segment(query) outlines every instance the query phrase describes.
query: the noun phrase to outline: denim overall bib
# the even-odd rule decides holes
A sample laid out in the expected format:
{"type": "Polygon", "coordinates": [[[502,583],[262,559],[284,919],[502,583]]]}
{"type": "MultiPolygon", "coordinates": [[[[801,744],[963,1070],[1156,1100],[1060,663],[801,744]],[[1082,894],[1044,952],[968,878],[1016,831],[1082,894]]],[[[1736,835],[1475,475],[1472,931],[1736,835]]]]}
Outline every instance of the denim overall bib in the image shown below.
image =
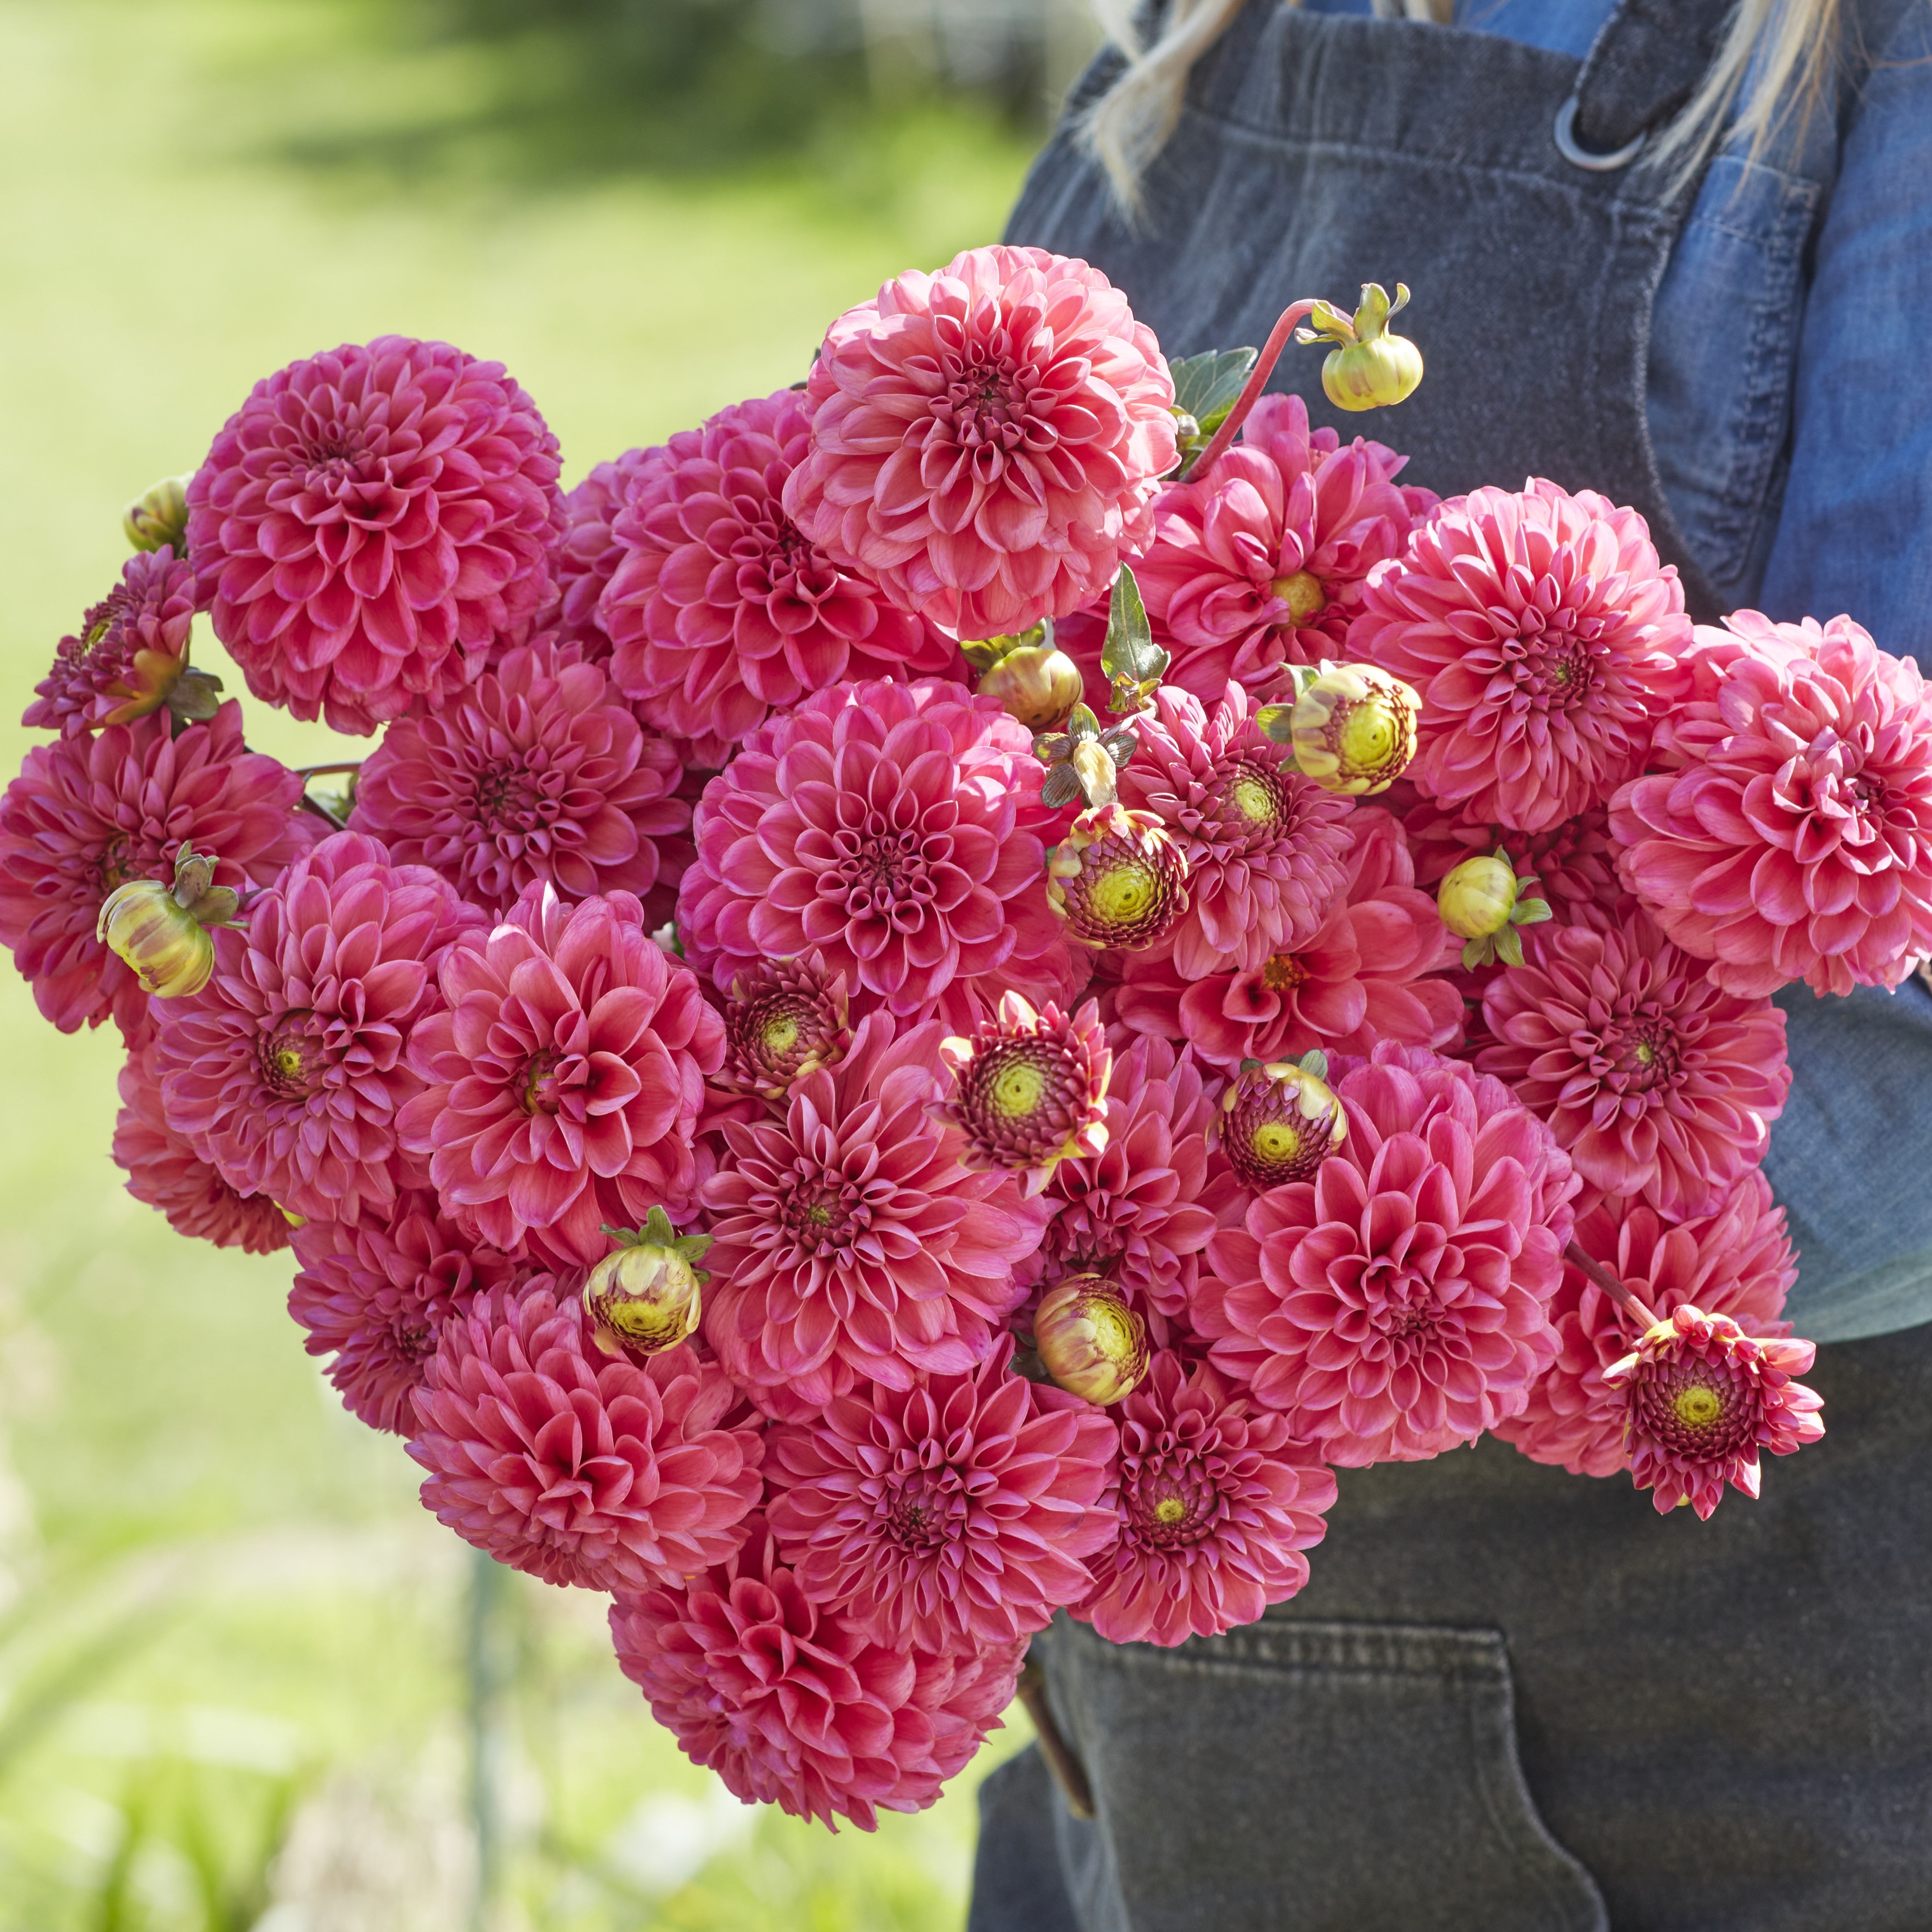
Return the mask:
{"type": "MultiPolygon", "coordinates": [[[[1536,1465],[1492,1439],[1424,1464],[1346,1471],[1307,1588],[1250,1627],[1173,1648],[1108,1644],[1064,1617],[1036,1645],[1057,1730],[1090,1788],[1094,1817],[1077,1816],[1034,1750],[987,1780],[970,1932],[1924,1932],[1932,1920],[1932,1191],[1922,1184],[1932,1085],[1932,996],[1916,982],[1840,1003],[1786,994],[1796,1084],[1768,1166],[1802,1253],[1790,1314],[1822,1347],[1814,1374],[1830,1430],[1823,1444],[1765,1468],[1763,1502],[1730,1496],[1707,1524],[1684,1509],[1662,1519],[1623,1477],[1594,1482],[1536,1465]]],[[[1098,170],[1063,128],[1029,179],[1009,237],[1091,260],[1121,286],[1172,354],[1258,341],[1289,300],[1312,294],[1348,303],[1361,280],[1408,281],[1428,377],[1386,426],[1332,412],[1293,349],[1279,375],[1346,438],[1366,429],[1411,453],[1406,477],[1447,494],[1535,473],[1640,508],[1700,619],[1717,606],[1669,511],[1650,444],[1645,391],[1652,302],[1689,201],[1646,170],[1605,165],[1682,104],[1709,61],[1726,9],[1708,0],[1626,0],[1586,60],[1430,25],[1312,14],[1255,0],[1195,72],[1182,124],[1150,172],[1142,224],[1119,219],[1098,170]]],[[[1117,70],[1103,60],[1075,104],[1117,70]]]]}

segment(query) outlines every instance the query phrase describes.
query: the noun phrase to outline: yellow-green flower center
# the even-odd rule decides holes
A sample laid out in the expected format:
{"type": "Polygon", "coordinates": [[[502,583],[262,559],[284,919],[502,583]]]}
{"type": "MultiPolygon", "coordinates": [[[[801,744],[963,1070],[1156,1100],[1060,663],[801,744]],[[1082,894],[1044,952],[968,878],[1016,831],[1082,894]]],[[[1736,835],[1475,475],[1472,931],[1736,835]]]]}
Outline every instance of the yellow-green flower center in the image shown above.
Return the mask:
{"type": "Polygon", "coordinates": [[[1244,818],[1256,824],[1271,824],[1280,817],[1277,799],[1272,788],[1262,778],[1250,773],[1238,778],[1229,789],[1228,797],[1234,807],[1244,818]]]}
{"type": "Polygon", "coordinates": [[[776,1058],[788,1054],[796,1044],[800,1033],[798,1022],[794,1016],[781,1013],[772,1016],[766,1022],[763,1040],[766,1052],[776,1058]]]}
{"type": "Polygon", "coordinates": [[[1180,1522],[1186,1514],[1186,1504],[1181,1498],[1174,1496],[1162,1497],[1155,1504],[1153,1513],[1156,1520],[1165,1525],[1172,1525],[1180,1522]]]}
{"type": "Polygon", "coordinates": [[[1292,954],[1280,954],[1271,956],[1264,964],[1262,970],[1263,985],[1269,990],[1278,992],[1292,991],[1305,983],[1309,976],[1307,970],[1292,954]]]}
{"type": "Polygon", "coordinates": [[[1084,1312],[1092,1324],[1094,1344],[1099,1353],[1111,1361],[1119,1362],[1130,1356],[1138,1346],[1135,1319],[1126,1306],[1109,1298],[1096,1298],[1090,1301],[1084,1312]]]}
{"type": "Polygon", "coordinates": [[[1328,601],[1325,586],[1311,573],[1304,570],[1274,580],[1270,586],[1273,592],[1287,603],[1292,620],[1298,625],[1304,624],[1322,611],[1328,601]]]}
{"type": "Polygon", "coordinates": [[[1372,772],[1389,762],[1396,752],[1399,736],[1396,721],[1384,704],[1367,700],[1351,706],[1342,721],[1338,738],[1339,748],[1346,763],[1358,771],[1372,772]]]}
{"type": "Polygon", "coordinates": [[[1095,916],[1109,925],[1126,926],[1135,923],[1148,914],[1158,893],[1158,880],[1151,868],[1137,860],[1123,860],[1115,863],[1094,881],[1089,902],[1095,916]]]}
{"type": "Polygon", "coordinates": [[[1300,1150],[1301,1136],[1295,1129],[1286,1122],[1274,1121],[1262,1124],[1253,1130],[1250,1142],[1257,1157],[1270,1165],[1282,1163],[1292,1160],[1300,1150]]]}
{"type": "Polygon", "coordinates": [[[1672,1406],[1678,1420],[1688,1429],[1700,1430],[1709,1427],[1720,1418],[1724,1405],[1717,1391],[1702,1384],[1693,1384],[1681,1389],[1674,1397],[1672,1406]]]}
{"type": "Polygon", "coordinates": [[[1044,1070],[1033,1058],[1014,1057],[999,1068],[991,1082],[987,1094],[988,1104],[996,1112],[1009,1118],[1029,1116],[1039,1108],[1046,1094],[1048,1083],[1044,1070]]]}
{"type": "Polygon", "coordinates": [[[299,1078],[304,1070],[304,1058],[300,1052],[291,1046],[278,1050],[272,1057],[275,1071],[285,1080],[292,1081],[299,1078]]]}

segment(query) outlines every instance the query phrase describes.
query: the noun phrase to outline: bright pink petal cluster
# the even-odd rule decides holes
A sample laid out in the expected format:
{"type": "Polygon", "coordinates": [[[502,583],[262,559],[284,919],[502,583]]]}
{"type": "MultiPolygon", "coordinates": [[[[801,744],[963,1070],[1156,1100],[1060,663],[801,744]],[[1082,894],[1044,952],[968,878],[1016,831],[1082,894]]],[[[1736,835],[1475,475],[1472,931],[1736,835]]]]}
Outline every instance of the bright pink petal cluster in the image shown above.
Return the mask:
{"type": "Polygon", "coordinates": [[[1408,775],[1422,791],[1477,818],[1522,831],[1542,831],[1600,803],[1642,769],[1657,722],[1690,690],[1682,662],[1691,632],[1675,567],[1660,565],[1642,518],[1586,490],[1573,496],[1550,482],[1534,479],[1520,494],[1486,488],[1446,502],[1415,531],[1401,557],[1378,566],[1366,581],[1363,612],[1349,631],[1349,651],[1407,680],[1423,697],[1418,750],[1408,775]]]}
{"type": "Polygon", "coordinates": [[[538,617],[538,625],[554,624],[559,643],[576,646],[585,662],[608,665],[614,646],[604,626],[599,607],[606,588],[626,554],[613,529],[633,482],[654,452],[633,448],[611,460],[598,464],[562,500],[564,532],[554,560],[557,596],[554,608],[538,617]]]}
{"type": "Polygon", "coordinates": [[[976,639],[1018,632],[1072,609],[1112,583],[1121,558],[1145,545],[1159,478],[1176,460],[1172,382],[1153,332],[1134,319],[1124,296],[1088,264],[1036,249],[994,246],[964,251],[938,274],[905,273],[833,323],[812,370],[806,394],[811,414],[810,449],[784,486],[784,508],[804,535],[827,554],[880,584],[903,610],[920,612],[959,637],[976,639]]]}
{"type": "Polygon", "coordinates": [[[1401,812],[1402,826],[1413,860],[1418,885],[1433,892],[1450,871],[1468,859],[1506,851],[1520,875],[1534,875],[1538,883],[1531,894],[1549,904],[1554,922],[1568,925],[1591,907],[1618,914],[1630,904],[1630,895],[1618,876],[1607,807],[1596,807],[1540,832],[1523,834],[1444,809],[1427,799],[1418,799],[1401,812]]]}
{"type": "Polygon", "coordinates": [[[131,721],[161,706],[187,656],[196,602],[196,574],[165,544],[156,551],[137,553],[123,566],[122,582],[83,616],[78,634],[61,638],[52,668],[22,717],[22,724],[73,736],[131,721]]]}
{"type": "Polygon", "coordinates": [[[1114,1541],[1115,1430],[1103,1412],[1049,1384],[1034,1384],[1011,1370],[1010,1337],[970,1373],[932,1378],[901,1390],[860,1384],[810,1424],[777,1425],[768,1436],[769,1520],[804,1592],[883,1645],[969,1652],[1011,1643],[1046,1627],[1057,1606],[1082,1600],[1092,1585],[1086,1562],[1114,1541]]]}
{"type": "Polygon", "coordinates": [[[1573,1172],[1548,1130],[1498,1082],[1421,1050],[1384,1046],[1336,1084],[1349,1130],[1312,1180],[1274,1188],[1254,1201],[1244,1229],[1216,1234],[1196,1301],[1196,1327],[1212,1341],[1211,1360],[1268,1407],[1281,1410],[1326,1460],[1347,1466],[1424,1459],[1468,1442],[1525,1408],[1532,1383],[1555,1358],[1558,1339],[1548,1313],[1572,1225],[1573,1172]]]}
{"type": "Polygon", "coordinates": [[[413,710],[434,709],[476,676],[494,644],[517,640],[550,593],[551,558],[562,526],[556,442],[530,398],[498,364],[479,361],[445,344],[389,335],[300,360],[260,383],[223,429],[188,489],[189,544],[217,633],[258,697],[343,731],[363,733],[413,710]]]}
{"type": "Polygon", "coordinates": [[[644,932],[640,902],[628,893],[602,894],[567,908],[547,885],[530,891],[491,932],[472,935],[441,961],[441,1007],[415,1028],[409,1061],[423,1086],[400,1120],[404,1144],[426,1162],[438,1193],[461,1224],[500,1250],[530,1252],[560,1267],[592,1264],[609,1250],[602,1226],[637,1227],[654,1205],[675,1210],[689,1200],[698,1178],[693,1144],[708,1076],[724,1060],[724,1027],[691,973],[644,932]]]}
{"type": "Polygon", "coordinates": [[[493,1291],[446,1320],[415,1402],[416,1432],[408,1451],[427,1470],[422,1500],[447,1527],[509,1566],[557,1585],[634,1592],[681,1580],[724,1560],[744,1538],[744,1520],[759,1501],[763,1446],[758,1424],[724,1373],[685,1345],[646,1358],[641,1365],[602,1354],[586,1333],[580,1298],[544,1274],[515,1288],[493,1291]]]}
{"type": "Polygon", "coordinates": [[[1678,945],[1712,964],[1711,976],[1731,992],[1759,995],[1802,978],[1818,993],[1846,994],[1858,983],[1895,986],[1932,945],[1932,697],[1913,662],[1886,653],[1850,618],[1776,626],[1753,611],[1727,620],[1732,636],[1700,632],[1700,694],[1659,732],[1658,753],[1668,772],[1637,779],[1618,794],[1612,811],[1624,878],[1678,945]]]}
{"type": "Polygon", "coordinates": [[[697,856],[680,888],[678,928],[693,962],[722,991],[764,959],[797,958],[815,946],[828,968],[845,976],[857,1012],[880,1005],[908,1019],[938,1014],[962,1032],[994,1010],[1004,991],[1067,1004],[1081,979],[1046,898],[1043,831],[1058,820],[1040,803],[1043,769],[1032,756],[1030,736],[993,700],[934,679],[907,685],[874,681],[835,686],[763,728],[706,793],[696,817],[697,856]]]}

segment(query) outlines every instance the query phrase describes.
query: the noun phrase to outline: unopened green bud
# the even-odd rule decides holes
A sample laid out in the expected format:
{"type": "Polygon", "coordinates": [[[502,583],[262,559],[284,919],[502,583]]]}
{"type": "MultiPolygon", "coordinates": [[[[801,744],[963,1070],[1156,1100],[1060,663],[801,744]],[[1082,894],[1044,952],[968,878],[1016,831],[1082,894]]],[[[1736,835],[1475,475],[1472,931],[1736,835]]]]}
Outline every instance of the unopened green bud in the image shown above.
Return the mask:
{"type": "Polygon", "coordinates": [[[133,549],[151,552],[170,544],[178,558],[185,558],[188,514],[185,492],[190,477],[181,476],[161,479],[128,506],[124,513],[124,531],[133,549]]]}
{"type": "Polygon", "coordinates": [[[1513,866],[1502,857],[1474,856],[1456,866],[1442,880],[1437,896],[1441,922],[1452,932],[1466,940],[1492,935],[1508,923],[1517,899],[1517,883],[1513,866]]]}
{"type": "Polygon", "coordinates": [[[1007,714],[1035,733],[1060,730],[1084,694],[1083,680],[1078,664],[1064,652],[1048,645],[1025,644],[1010,652],[983,674],[976,686],[980,693],[996,698],[1007,714]]]}
{"type": "Polygon", "coordinates": [[[1128,1305],[1117,1286],[1102,1276],[1089,1274],[1068,1277],[1048,1289],[1040,1300],[1034,1319],[1035,1347],[1042,1364],[1058,1386],[1097,1405],[1107,1406],[1124,1398],[1146,1374],[1150,1359],[1146,1324],[1128,1305]]]}
{"type": "Polygon", "coordinates": [[[1337,407],[1354,412],[1399,404],[1412,393],[1423,377],[1423,358],[1413,342],[1388,331],[1388,320],[1408,302],[1408,290],[1400,283],[1393,304],[1380,284],[1371,284],[1362,286],[1360,304],[1351,318],[1324,303],[1317,308],[1312,328],[1298,331],[1298,339],[1306,343],[1327,340],[1336,344],[1324,361],[1322,380],[1325,394],[1337,407]]]}
{"type": "Polygon", "coordinates": [[[1415,754],[1420,699],[1405,682],[1367,665],[1346,664],[1324,668],[1304,685],[1288,716],[1289,740],[1301,772],[1322,788],[1340,794],[1364,795],[1381,792],[1401,776],[1415,754]]]}
{"type": "Polygon", "coordinates": [[[215,952],[212,934],[189,912],[178,904],[169,885],[160,880],[143,879],[124,883],[110,894],[100,908],[96,935],[134,970],[144,991],[156,997],[181,998],[201,991],[212,976],[215,952]]]}
{"type": "Polygon", "coordinates": [[[638,1360],[676,1346],[694,1333],[701,1314],[701,1290],[710,1274],[696,1266],[712,1244],[710,1236],[678,1236],[662,1208],[653,1208],[638,1230],[604,1229],[623,1244],[593,1267],[584,1288],[584,1303],[592,1339],[604,1354],[638,1360]]]}

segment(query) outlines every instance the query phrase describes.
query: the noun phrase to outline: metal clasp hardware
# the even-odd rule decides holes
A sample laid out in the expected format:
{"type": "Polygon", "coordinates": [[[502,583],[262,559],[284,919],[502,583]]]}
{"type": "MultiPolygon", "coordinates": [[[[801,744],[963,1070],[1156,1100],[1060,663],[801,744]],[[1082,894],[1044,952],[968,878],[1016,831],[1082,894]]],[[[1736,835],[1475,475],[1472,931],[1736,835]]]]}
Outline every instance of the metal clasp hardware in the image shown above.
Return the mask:
{"type": "Polygon", "coordinates": [[[1619,149],[1608,152],[1595,152],[1583,148],[1577,142],[1573,130],[1580,102],[1574,94],[1562,103],[1556,116],[1552,132],[1553,141],[1562,157],[1574,166],[1592,172],[1612,172],[1629,165],[1642,150],[1648,138],[1648,130],[1640,130],[1634,140],[1619,149]]]}

